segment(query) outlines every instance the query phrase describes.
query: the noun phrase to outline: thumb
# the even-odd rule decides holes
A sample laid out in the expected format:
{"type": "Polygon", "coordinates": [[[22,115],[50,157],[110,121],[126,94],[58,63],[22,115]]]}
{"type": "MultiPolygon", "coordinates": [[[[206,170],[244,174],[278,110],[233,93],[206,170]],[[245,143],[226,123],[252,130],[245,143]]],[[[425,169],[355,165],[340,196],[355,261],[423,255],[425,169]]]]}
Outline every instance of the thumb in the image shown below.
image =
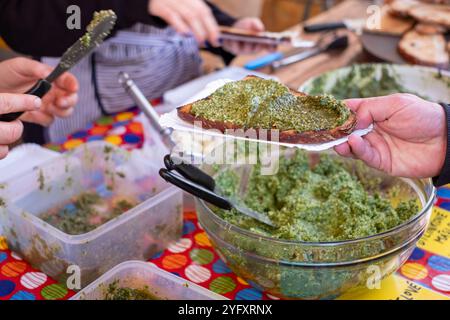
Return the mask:
{"type": "Polygon", "coordinates": [[[265,27],[261,20],[257,18],[254,18],[250,20],[250,26],[251,30],[259,32],[261,32],[265,31],[265,27]]]}
{"type": "Polygon", "coordinates": [[[17,112],[34,111],[40,108],[42,103],[41,99],[37,97],[32,95],[20,94],[12,94],[0,93],[0,114],[7,114],[17,112]]]}

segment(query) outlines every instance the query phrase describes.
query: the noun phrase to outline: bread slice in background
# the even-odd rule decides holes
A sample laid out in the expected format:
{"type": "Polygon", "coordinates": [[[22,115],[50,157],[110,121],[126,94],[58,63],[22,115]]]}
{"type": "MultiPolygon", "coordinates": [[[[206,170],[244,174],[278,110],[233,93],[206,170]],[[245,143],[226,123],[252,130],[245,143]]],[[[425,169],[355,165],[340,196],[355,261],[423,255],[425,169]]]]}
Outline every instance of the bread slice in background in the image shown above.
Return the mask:
{"type": "Polygon", "coordinates": [[[410,16],[419,22],[434,24],[437,24],[445,27],[450,30],[450,5],[426,4],[416,5],[411,7],[408,11],[409,15],[410,16]]]}
{"type": "Polygon", "coordinates": [[[398,50],[401,56],[410,63],[441,68],[448,69],[449,65],[449,54],[447,50],[447,43],[445,37],[441,34],[422,34],[414,30],[413,30],[406,33],[401,40],[398,47],[398,50]]]}
{"type": "Polygon", "coordinates": [[[390,13],[394,15],[394,16],[403,17],[409,17],[409,10],[413,8],[413,7],[421,4],[418,0],[394,0],[389,3],[389,5],[390,13]]]}
{"type": "Polygon", "coordinates": [[[390,35],[400,36],[406,32],[413,28],[413,27],[416,22],[414,19],[407,17],[401,17],[391,14],[389,5],[383,5],[381,9],[381,18],[379,28],[370,28],[366,25],[364,29],[367,32],[372,33],[376,33],[390,35]]]}
{"type": "MultiPolygon", "coordinates": [[[[353,132],[356,126],[357,122],[356,116],[354,112],[350,110],[349,118],[341,126],[328,130],[320,130],[300,132],[293,130],[289,130],[279,131],[279,142],[297,144],[308,144],[329,142],[346,136],[353,132]]],[[[225,133],[228,129],[237,130],[244,129],[242,130],[254,129],[260,138],[260,133],[263,129],[268,134],[267,139],[271,140],[270,133],[270,129],[278,129],[276,128],[243,128],[240,126],[230,122],[215,121],[196,116],[192,112],[193,103],[177,108],[178,116],[183,120],[192,124],[201,123],[203,129],[215,129],[225,133]]],[[[306,96],[306,94],[290,89],[291,94],[297,96],[306,96]]],[[[254,76],[248,76],[242,81],[258,78],[254,76]]],[[[208,97],[198,101],[209,99],[208,97]]]]}
{"type": "Polygon", "coordinates": [[[447,29],[443,26],[438,24],[426,23],[419,23],[415,25],[414,29],[419,33],[423,35],[443,34],[446,33],[447,29]]]}

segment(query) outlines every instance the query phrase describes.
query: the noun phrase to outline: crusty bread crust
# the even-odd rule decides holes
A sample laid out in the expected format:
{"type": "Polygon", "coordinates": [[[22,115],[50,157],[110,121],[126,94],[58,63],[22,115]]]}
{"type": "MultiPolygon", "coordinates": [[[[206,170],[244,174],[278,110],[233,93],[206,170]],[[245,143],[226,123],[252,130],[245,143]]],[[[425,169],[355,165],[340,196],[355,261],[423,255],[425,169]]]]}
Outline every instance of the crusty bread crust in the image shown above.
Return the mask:
{"type": "Polygon", "coordinates": [[[446,42],[445,37],[441,34],[435,34],[427,35],[421,34],[414,30],[412,30],[405,34],[398,45],[398,51],[401,56],[410,63],[447,69],[449,66],[449,55],[446,49],[446,42]]]}
{"type": "Polygon", "coordinates": [[[414,30],[423,35],[443,34],[447,31],[445,27],[441,25],[436,24],[424,23],[419,23],[415,25],[414,30]]]}
{"type": "MultiPolygon", "coordinates": [[[[322,130],[299,132],[292,130],[279,131],[279,142],[297,144],[309,144],[329,142],[346,136],[353,132],[356,126],[357,122],[355,113],[352,110],[349,118],[343,125],[329,130],[322,130]]],[[[202,117],[198,117],[191,113],[193,103],[178,108],[178,116],[183,120],[193,124],[200,122],[203,129],[215,129],[224,133],[228,130],[245,130],[250,128],[245,129],[233,123],[209,120],[202,117]]],[[[257,134],[259,139],[271,140],[270,130],[254,128],[257,134]],[[264,134],[259,134],[264,130],[264,134]]],[[[306,94],[291,89],[291,94],[298,96],[306,96],[306,94]]],[[[252,79],[258,77],[251,76],[247,76],[244,80],[252,79]]],[[[210,99],[208,97],[202,100],[210,99]]]]}
{"type": "Polygon", "coordinates": [[[420,2],[417,0],[395,0],[389,3],[390,10],[390,13],[398,17],[409,17],[409,10],[415,6],[420,5],[420,2]]]}
{"type": "Polygon", "coordinates": [[[437,24],[443,26],[448,29],[450,29],[450,5],[432,4],[419,4],[421,5],[414,6],[409,9],[408,12],[411,17],[420,22],[426,23],[437,24]]]}

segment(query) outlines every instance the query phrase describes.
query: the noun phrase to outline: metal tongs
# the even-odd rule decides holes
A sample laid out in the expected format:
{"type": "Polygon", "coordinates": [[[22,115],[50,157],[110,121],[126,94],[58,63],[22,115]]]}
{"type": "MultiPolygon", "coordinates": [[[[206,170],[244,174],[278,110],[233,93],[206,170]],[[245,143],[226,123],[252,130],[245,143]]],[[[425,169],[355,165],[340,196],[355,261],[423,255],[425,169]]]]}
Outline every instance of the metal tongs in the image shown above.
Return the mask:
{"type": "MultiPolygon", "coordinates": [[[[210,176],[198,168],[192,165],[184,163],[179,159],[174,160],[169,154],[164,159],[165,168],[161,169],[159,173],[162,178],[168,182],[176,186],[190,194],[218,207],[225,210],[230,210],[235,209],[239,212],[258,221],[271,227],[276,227],[276,225],[266,216],[250,209],[243,204],[238,203],[235,199],[223,196],[223,192],[217,187],[214,179],[210,176]]],[[[242,182],[247,179],[241,179],[242,182]]],[[[242,191],[242,184],[240,187],[242,191]]]]}
{"type": "MultiPolygon", "coordinates": [[[[70,47],[63,55],[58,65],[46,79],[39,80],[26,94],[34,95],[41,98],[47,94],[50,90],[54,81],[65,72],[69,70],[92,51],[99,46],[110,33],[115,25],[117,18],[116,14],[110,10],[95,12],[92,22],[88,26],[86,34],[70,47]]],[[[0,115],[0,121],[5,122],[11,122],[19,118],[24,112],[16,112],[7,114],[0,115]]]]}

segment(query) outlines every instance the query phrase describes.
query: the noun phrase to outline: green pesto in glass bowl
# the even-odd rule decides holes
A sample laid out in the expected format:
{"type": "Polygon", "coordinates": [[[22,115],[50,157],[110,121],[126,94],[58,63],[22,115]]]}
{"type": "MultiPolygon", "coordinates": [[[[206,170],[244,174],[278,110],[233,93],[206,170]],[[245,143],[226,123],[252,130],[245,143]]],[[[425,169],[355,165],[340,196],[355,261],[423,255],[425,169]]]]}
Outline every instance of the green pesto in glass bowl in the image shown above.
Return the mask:
{"type": "MultiPolygon", "coordinates": [[[[372,274],[367,271],[376,268],[381,279],[393,273],[406,261],[426,227],[432,208],[435,192],[430,180],[416,180],[391,177],[351,159],[344,159],[330,153],[322,154],[300,151],[284,150],[278,164],[279,171],[274,175],[265,176],[258,173],[259,168],[256,164],[249,180],[248,195],[243,201],[251,208],[269,216],[278,227],[274,228],[261,224],[235,211],[223,211],[200,200],[195,201],[199,220],[217,251],[235,273],[261,289],[283,298],[310,299],[334,298],[350,290],[365,288],[372,274]]],[[[203,166],[203,169],[216,177],[218,184],[227,192],[233,193],[236,178],[232,173],[237,165],[203,166]]]]}

